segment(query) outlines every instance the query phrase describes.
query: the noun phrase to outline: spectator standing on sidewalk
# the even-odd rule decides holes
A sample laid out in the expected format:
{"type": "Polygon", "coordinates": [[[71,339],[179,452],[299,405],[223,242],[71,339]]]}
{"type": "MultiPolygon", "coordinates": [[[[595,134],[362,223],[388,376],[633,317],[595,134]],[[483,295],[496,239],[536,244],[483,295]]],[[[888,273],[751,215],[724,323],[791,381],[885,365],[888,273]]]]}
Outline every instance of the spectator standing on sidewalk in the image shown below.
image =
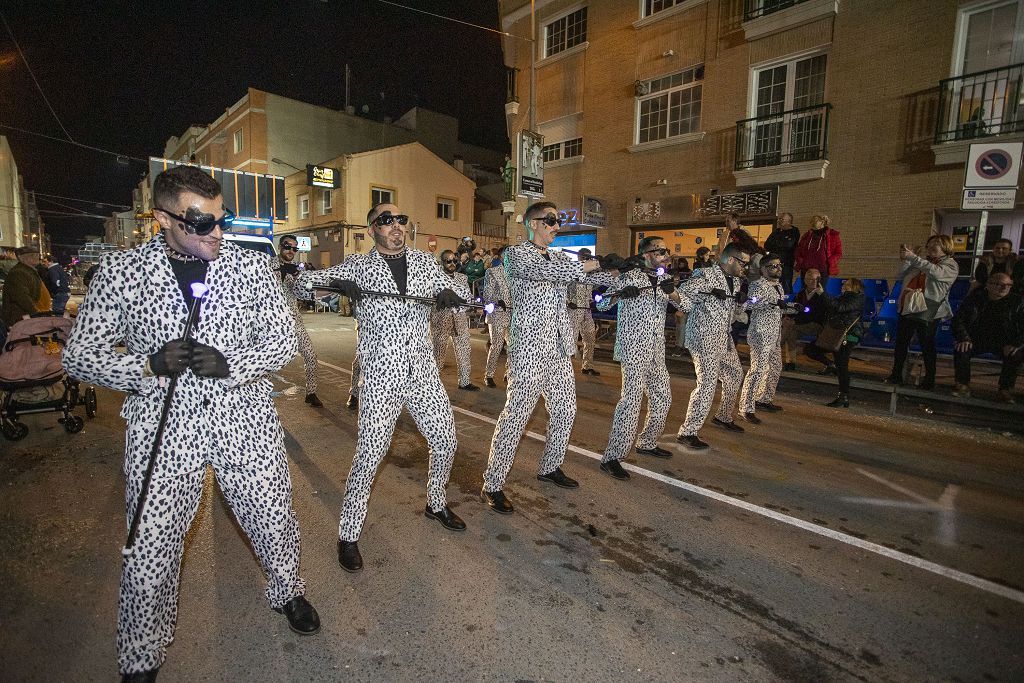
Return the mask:
{"type": "Polygon", "coordinates": [[[18,262],[7,272],[2,291],[2,317],[5,324],[9,327],[26,315],[42,312],[50,311],[52,306],[50,294],[36,270],[39,260],[39,254],[34,247],[26,246],[14,250],[18,262]]]}
{"type": "Polygon", "coordinates": [[[966,297],[953,319],[953,332],[956,341],[954,355],[956,383],[953,395],[960,397],[970,397],[971,356],[982,353],[992,353],[1002,358],[1002,367],[999,379],[998,400],[1007,403],[1015,403],[1011,394],[1024,354],[1024,300],[1018,295],[1010,293],[1012,282],[1007,273],[995,273],[988,277],[984,288],[976,290],[966,297]]]}
{"type": "Polygon", "coordinates": [[[54,260],[50,254],[46,254],[42,259],[42,264],[45,268],[45,276],[43,280],[51,296],[52,302],[52,312],[56,315],[64,315],[65,309],[70,296],[70,279],[66,271],[54,260]]]}
{"type": "Polygon", "coordinates": [[[764,247],[767,252],[779,256],[782,266],[782,273],[780,281],[786,294],[791,294],[792,290],[796,249],[800,239],[800,230],[792,224],[793,218],[792,214],[788,212],[780,214],[778,226],[774,229],[765,242],[764,247]]]}
{"type": "Polygon", "coordinates": [[[473,253],[469,260],[465,264],[463,272],[467,277],[470,290],[475,294],[478,286],[477,282],[483,278],[486,270],[486,265],[483,259],[483,253],[482,249],[476,249],[473,253]]]}
{"type": "Polygon", "coordinates": [[[826,322],[818,339],[807,347],[806,354],[830,368],[834,368],[838,377],[839,391],[837,397],[826,405],[830,407],[849,408],[849,397],[850,379],[848,363],[852,350],[859,342],[861,334],[856,324],[863,313],[865,297],[862,282],[856,278],[851,278],[843,283],[841,295],[830,303],[826,322]],[[826,355],[829,350],[834,358],[830,361],[826,355]]]}
{"type": "Polygon", "coordinates": [[[975,270],[971,288],[975,289],[984,287],[989,277],[997,273],[1004,273],[1012,277],[1018,260],[1018,256],[1012,253],[1013,244],[1009,239],[1003,238],[995,242],[990,253],[981,257],[975,270]]]}
{"type": "Polygon", "coordinates": [[[803,277],[809,269],[813,268],[819,270],[821,277],[821,286],[825,288],[830,277],[839,274],[839,263],[842,257],[842,243],[840,233],[829,226],[829,218],[825,215],[815,215],[812,220],[812,229],[807,231],[800,239],[794,255],[794,267],[803,277]]]}
{"type": "Polygon", "coordinates": [[[783,370],[788,371],[796,371],[797,341],[804,336],[815,336],[822,330],[828,311],[828,299],[820,284],[820,272],[816,269],[812,268],[807,270],[803,278],[804,286],[794,299],[798,311],[795,315],[784,317],[782,321],[782,348],[783,370]]]}
{"type": "Polygon", "coordinates": [[[923,258],[917,255],[904,243],[900,248],[901,268],[898,275],[903,282],[898,304],[900,315],[897,330],[893,369],[886,381],[891,384],[902,384],[903,372],[912,338],[916,335],[921,346],[925,369],[925,375],[919,387],[923,389],[934,389],[936,370],[936,352],[935,335],[940,321],[951,316],[952,312],[949,302],[949,292],[959,273],[959,268],[953,257],[953,241],[949,235],[933,235],[926,242],[923,258]]]}

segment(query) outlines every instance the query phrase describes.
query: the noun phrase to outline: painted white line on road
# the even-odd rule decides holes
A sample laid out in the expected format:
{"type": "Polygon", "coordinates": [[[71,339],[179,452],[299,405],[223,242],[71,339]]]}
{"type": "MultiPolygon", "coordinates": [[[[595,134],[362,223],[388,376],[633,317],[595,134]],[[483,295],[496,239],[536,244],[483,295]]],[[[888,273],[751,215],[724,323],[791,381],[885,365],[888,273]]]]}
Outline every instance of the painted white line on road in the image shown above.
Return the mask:
{"type": "MultiPolygon", "coordinates": [[[[627,470],[677,488],[798,528],[865,551],[874,553],[984,591],[1024,604],[1024,592],[1008,587],[874,543],[797,518],[755,505],[733,497],[627,463],[621,463],[627,470]]],[[[453,411],[492,425],[496,424],[496,419],[453,405],[453,411]]],[[[596,452],[569,444],[568,450],[600,462],[602,455],[596,452]]],[[[544,436],[532,431],[526,431],[525,436],[541,442],[547,441],[544,436]]],[[[350,373],[347,369],[332,365],[321,360],[321,364],[340,371],[350,373]]]]}

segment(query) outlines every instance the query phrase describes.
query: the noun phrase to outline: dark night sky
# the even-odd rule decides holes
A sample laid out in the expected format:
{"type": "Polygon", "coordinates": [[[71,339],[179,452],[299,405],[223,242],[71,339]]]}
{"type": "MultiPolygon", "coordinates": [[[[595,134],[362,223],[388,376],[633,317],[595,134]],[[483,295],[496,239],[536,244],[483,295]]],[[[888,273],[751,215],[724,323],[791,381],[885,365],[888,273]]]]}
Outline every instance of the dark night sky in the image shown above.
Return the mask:
{"type": "MultiPolygon", "coordinates": [[[[374,114],[397,116],[416,104],[458,117],[463,140],[500,150],[507,148],[503,107],[505,82],[499,35],[370,0],[292,0],[288,2],[105,2],[85,3],[6,0],[0,7],[43,89],[67,130],[77,142],[141,158],[161,155],[167,139],[194,124],[207,125],[243,95],[248,86],[332,108],[344,106],[344,64],[352,68],[351,104],[369,104],[374,114]]],[[[132,189],[145,171],[145,163],[121,164],[112,156],[2,128],[29,191],[129,205],[132,189]]],[[[0,24],[0,123],[60,138],[65,136],[39,93],[6,30],[0,24]]],[[[396,0],[402,4],[497,28],[497,0],[396,0]]],[[[100,234],[100,221],[44,217],[54,245],[77,242],[84,233],[100,234]]],[[[110,215],[111,208],[72,203],[91,212],[110,215]]],[[[40,209],[65,210],[40,199],[40,209]]]]}

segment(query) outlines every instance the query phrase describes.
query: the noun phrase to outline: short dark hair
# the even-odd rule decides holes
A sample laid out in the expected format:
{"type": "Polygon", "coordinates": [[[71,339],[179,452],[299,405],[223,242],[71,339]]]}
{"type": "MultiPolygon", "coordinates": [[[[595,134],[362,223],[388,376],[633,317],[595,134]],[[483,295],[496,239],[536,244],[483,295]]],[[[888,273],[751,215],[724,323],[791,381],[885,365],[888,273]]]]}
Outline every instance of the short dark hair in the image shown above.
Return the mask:
{"type": "Polygon", "coordinates": [[[646,250],[647,252],[649,246],[656,241],[664,239],[660,236],[648,235],[639,241],[637,249],[639,254],[643,254],[646,250]]]}
{"type": "Polygon", "coordinates": [[[455,254],[454,250],[449,249],[445,249],[440,252],[439,257],[442,261],[443,261],[446,254],[450,254],[454,256],[455,254]]]}
{"type": "Polygon", "coordinates": [[[175,205],[182,193],[191,192],[207,199],[213,199],[222,194],[221,186],[214,178],[196,166],[176,166],[160,173],[154,181],[153,192],[154,207],[160,209],[175,205]]]}
{"type": "Polygon", "coordinates": [[[751,253],[735,243],[731,243],[726,245],[721,254],[722,258],[734,258],[741,254],[745,254],[749,257],[751,253]]]}
{"type": "Polygon", "coordinates": [[[1013,246],[1013,242],[1010,239],[1006,238],[1001,238],[997,240],[996,240],[993,245],[1001,243],[1005,243],[1009,245],[1012,250],[1013,246]]]}
{"type": "Polygon", "coordinates": [[[524,213],[524,220],[527,222],[535,218],[542,213],[546,209],[552,209],[557,211],[557,207],[556,204],[550,201],[540,201],[542,202],[537,202],[529,206],[524,213]]]}
{"type": "Polygon", "coordinates": [[[278,246],[282,246],[285,240],[291,240],[298,244],[298,240],[294,235],[290,234],[284,234],[279,237],[278,246]]]}
{"type": "Polygon", "coordinates": [[[371,218],[378,210],[382,206],[386,204],[394,204],[391,202],[381,202],[371,207],[367,214],[366,220],[368,228],[371,224],[371,218]]]}
{"type": "Polygon", "coordinates": [[[760,266],[763,266],[772,261],[777,261],[781,262],[781,257],[779,254],[769,253],[762,257],[759,263],[760,266]]]}

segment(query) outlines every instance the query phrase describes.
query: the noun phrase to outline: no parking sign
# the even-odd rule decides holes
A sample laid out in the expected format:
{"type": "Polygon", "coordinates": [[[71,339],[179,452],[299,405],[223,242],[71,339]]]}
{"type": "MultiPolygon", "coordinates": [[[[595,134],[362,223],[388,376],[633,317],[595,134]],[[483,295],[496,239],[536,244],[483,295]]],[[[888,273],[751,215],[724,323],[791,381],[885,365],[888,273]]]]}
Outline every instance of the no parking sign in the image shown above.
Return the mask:
{"type": "Polygon", "coordinates": [[[988,143],[971,145],[965,169],[964,189],[1015,188],[1018,184],[1023,143],[988,143]]]}

